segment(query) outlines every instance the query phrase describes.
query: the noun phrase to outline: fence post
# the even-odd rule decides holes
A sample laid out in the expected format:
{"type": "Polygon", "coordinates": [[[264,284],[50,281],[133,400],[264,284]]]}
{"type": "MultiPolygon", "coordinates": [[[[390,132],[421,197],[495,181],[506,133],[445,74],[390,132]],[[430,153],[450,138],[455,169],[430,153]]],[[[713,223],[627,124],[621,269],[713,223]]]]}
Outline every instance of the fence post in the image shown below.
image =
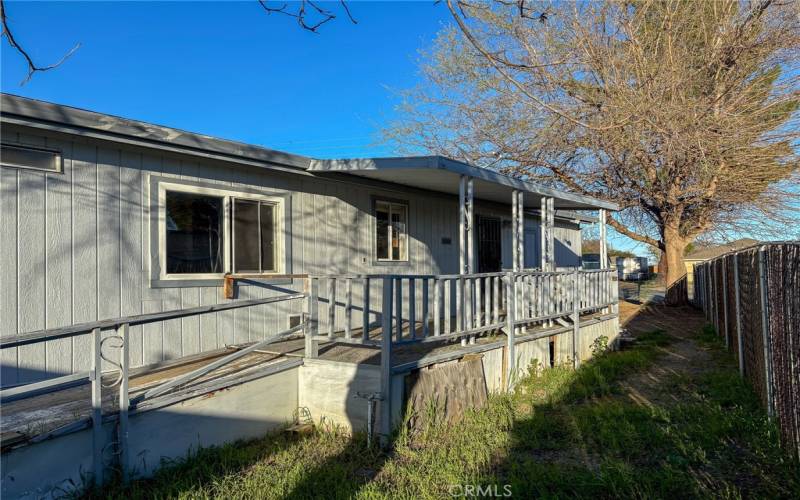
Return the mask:
{"type": "Polygon", "coordinates": [[[129,392],[129,373],[130,357],[129,353],[130,347],[129,324],[126,323],[118,327],[118,333],[122,341],[120,352],[120,368],[121,374],[119,394],[119,417],[118,432],[119,462],[123,484],[128,482],[129,456],[128,436],[129,432],[129,428],[128,415],[130,403],[129,392]]]}
{"type": "Polygon", "coordinates": [[[759,250],[759,269],[760,287],[761,309],[763,344],[765,371],[765,379],[767,402],[768,418],[774,417],[772,386],[772,371],[770,351],[769,324],[768,303],[767,298],[766,253],[766,247],[762,246],[759,250]]]}
{"type": "Polygon", "coordinates": [[[92,435],[94,483],[97,488],[102,485],[104,481],[104,473],[103,452],[104,444],[102,424],[102,364],[101,351],[102,347],[101,338],[101,332],[100,328],[95,328],[92,332],[91,348],[92,362],[90,375],[91,385],[91,396],[92,412],[91,416],[92,424],[92,435]]]}
{"type": "Polygon", "coordinates": [[[513,272],[508,272],[505,277],[506,283],[506,325],[507,347],[507,358],[506,389],[510,393],[513,389],[513,377],[516,371],[515,362],[515,308],[516,304],[515,295],[515,282],[513,272]]]}
{"type": "Polygon", "coordinates": [[[319,288],[319,279],[310,277],[308,279],[310,290],[308,296],[308,309],[309,313],[305,329],[305,357],[312,358],[317,358],[319,353],[319,342],[317,338],[318,335],[319,323],[318,315],[319,311],[319,302],[318,298],[319,288]]]}
{"type": "Polygon", "coordinates": [[[392,428],[391,404],[392,400],[391,390],[392,386],[392,371],[391,367],[392,345],[392,306],[393,302],[392,298],[393,285],[391,276],[384,276],[383,281],[382,306],[382,335],[381,362],[381,434],[380,438],[381,446],[385,448],[388,447],[392,428]]]}
{"type": "Polygon", "coordinates": [[[727,278],[727,257],[723,256],[721,260],[722,274],[722,290],[723,312],[723,324],[726,349],[730,349],[728,331],[729,327],[728,312],[728,294],[729,296],[727,278]]]}
{"type": "Polygon", "coordinates": [[[734,253],[734,277],[735,299],[736,327],[738,352],[738,360],[740,375],[744,377],[743,336],[742,338],[740,303],[740,285],[739,276],[738,253],[734,253]]]}
{"type": "Polygon", "coordinates": [[[572,310],[573,332],[572,346],[573,354],[573,367],[577,369],[580,364],[579,353],[580,344],[579,346],[579,333],[580,329],[579,324],[579,320],[580,310],[578,297],[579,279],[579,270],[577,266],[573,274],[573,293],[572,310]]]}

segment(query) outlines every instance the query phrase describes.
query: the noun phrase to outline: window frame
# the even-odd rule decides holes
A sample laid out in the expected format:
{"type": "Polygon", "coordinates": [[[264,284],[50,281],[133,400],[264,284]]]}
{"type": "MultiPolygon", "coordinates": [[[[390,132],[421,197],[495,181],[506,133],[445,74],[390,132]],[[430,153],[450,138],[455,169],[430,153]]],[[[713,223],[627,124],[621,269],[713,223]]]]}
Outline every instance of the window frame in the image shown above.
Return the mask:
{"type": "Polygon", "coordinates": [[[32,151],[54,155],[55,165],[55,169],[47,169],[36,167],[17,164],[0,160],[0,166],[10,168],[20,169],[34,172],[38,172],[58,174],[63,174],[64,170],[63,164],[64,160],[62,151],[56,149],[25,144],[8,142],[4,141],[0,143],[0,149],[7,148],[32,151]]]}
{"type": "Polygon", "coordinates": [[[411,215],[409,202],[406,200],[375,196],[372,201],[372,210],[373,230],[371,236],[373,253],[372,254],[374,263],[380,265],[407,264],[410,262],[410,219],[411,215]],[[377,215],[378,205],[382,203],[389,204],[389,230],[393,227],[391,222],[392,210],[393,206],[398,206],[403,207],[405,214],[405,225],[406,227],[403,240],[404,248],[404,258],[400,259],[391,259],[391,233],[390,231],[388,243],[389,247],[389,258],[382,258],[378,256],[378,243],[377,239],[378,225],[377,215]]]}
{"type": "Polygon", "coordinates": [[[275,241],[275,270],[261,273],[267,281],[270,274],[279,275],[288,272],[289,262],[285,259],[291,250],[287,247],[289,239],[286,230],[288,222],[286,219],[288,196],[260,191],[252,191],[218,185],[211,185],[192,182],[175,182],[175,179],[151,177],[151,219],[150,246],[151,250],[150,273],[152,286],[199,286],[220,283],[226,273],[234,273],[233,224],[233,199],[270,203],[274,207],[275,241]],[[166,242],[167,238],[166,225],[166,192],[175,192],[220,197],[223,201],[223,273],[166,273],[166,242]]]}
{"type": "Polygon", "coordinates": [[[279,223],[279,203],[273,200],[255,199],[251,197],[230,196],[230,215],[231,219],[230,226],[230,259],[231,257],[230,269],[232,273],[269,274],[279,274],[281,270],[279,251],[279,245],[281,241],[277,234],[282,232],[279,223]],[[236,210],[236,201],[247,201],[257,203],[258,208],[259,260],[259,270],[241,270],[237,269],[235,261],[236,247],[234,235],[234,229],[236,210]],[[274,243],[273,259],[275,270],[265,271],[260,267],[263,265],[263,243],[261,237],[262,233],[261,214],[261,204],[269,205],[273,207],[273,221],[275,228],[276,237],[274,243]]]}

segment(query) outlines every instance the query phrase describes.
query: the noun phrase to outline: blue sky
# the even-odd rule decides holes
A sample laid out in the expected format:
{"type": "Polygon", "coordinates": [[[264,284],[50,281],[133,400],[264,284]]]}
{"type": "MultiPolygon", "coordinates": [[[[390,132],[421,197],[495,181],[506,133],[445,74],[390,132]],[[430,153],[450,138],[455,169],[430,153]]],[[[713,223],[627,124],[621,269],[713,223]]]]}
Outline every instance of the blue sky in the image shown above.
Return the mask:
{"type": "Polygon", "coordinates": [[[2,91],[317,157],[349,157],[391,154],[389,146],[377,144],[376,132],[392,115],[396,101],[390,89],[408,88],[416,81],[417,49],[428,46],[438,30],[449,21],[447,7],[429,2],[348,2],[358,25],[351,24],[337,3],[324,4],[338,15],[315,34],[300,29],[294,19],[276,14],[267,15],[256,2],[118,2],[114,3],[86,2],[8,2],[8,14],[17,38],[42,66],[56,61],[78,42],[82,46],[60,68],[37,74],[25,85],[18,84],[26,75],[25,61],[2,42],[2,91]]]}
{"type": "MultiPolygon", "coordinates": [[[[391,89],[404,89],[416,84],[418,49],[429,47],[437,32],[451,20],[445,5],[430,0],[414,2],[352,2],[348,2],[358,24],[349,23],[338,3],[324,3],[339,16],[315,34],[300,29],[294,19],[276,14],[267,15],[256,2],[7,2],[7,13],[16,37],[40,65],[53,64],[78,42],[82,46],[59,68],[35,75],[26,85],[19,85],[27,73],[24,60],[3,41],[0,51],[0,85],[2,91],[315,157],[357,157],[391,155],[391,146],[379,143],[377,132],[392,116],[397,101],[391,89]]],[[[610,231],[611,245],[645,254],[646,247],[610,231]]]]}

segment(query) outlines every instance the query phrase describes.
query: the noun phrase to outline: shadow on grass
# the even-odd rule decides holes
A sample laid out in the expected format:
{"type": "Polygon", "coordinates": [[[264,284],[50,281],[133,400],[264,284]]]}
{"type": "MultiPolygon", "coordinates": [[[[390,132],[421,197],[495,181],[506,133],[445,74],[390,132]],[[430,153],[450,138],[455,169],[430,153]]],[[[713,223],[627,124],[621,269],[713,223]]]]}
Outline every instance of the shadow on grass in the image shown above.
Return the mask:
{"type": "Polygon", "coordinates": [[[726,353],[718,351],[720,365],[695,376],[685,377],[678,374],[662,383],[664,390],[680,392],[673,404],[643,404],[626,397],[618,383],[647,367],[673,340],[661,331],[639,336],[636,347],[632,350],[606,354],[584,364],[577,372],[558,367],[521,382],[515,395],[518,407],[529,408],[528,415],[517,415],[507,459],[495,466],[490,478],[495,484],[510,485],[515,496],[582,497],[694,498],[751,496],[775,498],[796,498],[800,492],[800,467],[780,449],[775,425],[769,422],[754,393],[733,369],[726,353]]]}
{"type": "Polygon", "coordinates": [[[659,380],[659,387],[676,395],[669,403],[644,404],[628,398],[619,382],[650,374],[648,370],[676,338],[659,331],[641,334],[633,349],[605,354],[583,364],[577,371],[558,366],[521,380],[514,395],[493,395],[486,408],[468,412],[459,424],[434,420],[413,435],[401,428],[395,436],[393,450],[388,454],[366,448],[363,435],[350,437],[333,428],[300,438],[274,433],[261,440],[206,450],[179,465],[163,469],[152,479],[138,482],[126,489],[112,488],[102,492],[111,497],[338,498],[488,496],[540,497],[659,498],[755,497],[788,498],[800,497],[800,467],[779,448],[777,428],[769,422],[753,391],[740,379],[727,354],[714,345],[708,332],[697,337],[706,349],[716,349],[712,365],[706,370],[659,380]]]}

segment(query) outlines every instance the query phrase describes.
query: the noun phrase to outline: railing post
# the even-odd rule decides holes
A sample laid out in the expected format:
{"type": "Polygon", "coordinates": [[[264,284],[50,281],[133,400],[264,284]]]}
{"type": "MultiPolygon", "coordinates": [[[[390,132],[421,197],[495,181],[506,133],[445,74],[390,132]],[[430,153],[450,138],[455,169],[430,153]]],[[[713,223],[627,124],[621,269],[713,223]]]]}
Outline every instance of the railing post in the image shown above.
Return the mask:
{"type": "Polygon", "coordinates": [[[395,325],[396,335],[396,341],[398,342],[402,341],[402,331],[403,303],[402,278],[397,277],[392,279],[395,283],[395,306],[394,315],[396,315],[396,321],[395,325]]]}
{"type": "Polygon", "coordinates": [[[766,247],[761,247],[758,254],[759,260],[759,270],[760,288],[761,310],[763,345],[765,372],[765,379],[768,415],[770,419],[774,416],[772,384],[771,348],[770,344],[768,302],[767,289],[767,278],[766,274],[767,270],[766,261],[766,247]]]}
{"type": "Polygon", "coordinates": [[[307,322],[305,326],[305,357],[312,358],[317,358],[319,354],[319,342],[317,338],[319,331],[319,279],[310,277],[306,279],[309,281],[308,308],[308,315],[307,322]]]}
{"type": "Polygon", "coordinates": [[[129,428],[128,415],[130,403],[129,392],[130,345],[129,324],[120,325],[117,330],[122,342],[120,350],[120,367],[121,375],[119,393],[119,418],[118,431],[119,463],[123,483],[127,483],[129,478],[128,474],[129,466],[129,428]]]}
{"type": "Polygon", "coordinates": [[[381,373],[381,434],[380,438],[381,446],[385,448],[389,446],[389,440],[392,429],[392,411],[391,407],[392,397],[391,393],[392,383],[391,356],[392,358],[392,299],[393,285],[391,277],[387,276],[383,278],[382,309],[382,314],[381,318],[382,324],[381,373]]]}
{"type": "Polygon", "coordinates": [[[329,276],[327,286],[327,293],[329,302],[328,315],[328,338],[333,340],[335,329],[335,320],[336,298],[336,278],[330,277],[329,276]]]}
{"type": "Polygon", "coordinates": [[[515,280],[512,272],[506,274],[505,278],[506,282],[506,324],[507,346],[507,361],[506,384],[506,390],[510,393],[513,389],[513,378],[516,372],[515,360],[515,301],[515,280]]]}
{"type": "Polygon", "coordinates": [[[428,305],[429,297],[429,282],[428,278],[422,278],[421,282],[422,290],[421,307],[422,305],[422,333],[423,337],[429,337],[429,326],[430,320],[429,303],[428,305]]]}
{"type": "Polygon", "coordinates": [[[363,318],[363,326],[362,343],[366,343],[369,339],[370,315],[370,278],[365,276],[364,280],[363,312],[362,310],[363,318]]]}
{"type": "Polygon", "coordinates": [[[347,277],[346,281],[345,296],[345,340],[351,340],[352,336],[352,278],[347,277]]]}
{"type": "Polygon", "coordinates": [[[580,310],[578,297],[579,283],[579,271],[577,266],[573,274],[573,281],[572,285],[573,291],[572,312],[573,332],[572,346],[573,354],[573,367],[577,369],[580,364],[579,354],[580,352],[579,337],[580,329],[579,322],[580,310]]]}
{"type": "Polygon", "coordinates": [[[738,258],[738,253],[734,253],[734,277],[735,299],[736,328],[737,336],[738,358],[739,370],[742,377],[744,376],[743,336],[742,335],[741,321],[740,288],[738,258]]]}
{"type": "Polygon", "coordinates": [[[91,386],[92,424],[92,436],[94,484],[98,487],[102,485],[104,481],[104,473],[103,452],[104,444],[102,424],[102,383],[101,332],[100,328],[95,328],[92,332],[91,349],[92,363],[90,375],[91,386]]]}
{"type": "Polygon", "coordinates": [[[416,287],[415,280],[413,277],[409,279],[408,289],[409,303],[409,332],[412,339],[416,339],[416,287]]]}
{"type": "Polygon", "coordinates": [[[433,283],[434,289],[434,331],[433,335],[437,336],[441,334],[441,310],[442,282],[443,280],[439,278],[435,278],[433,283]]]}

